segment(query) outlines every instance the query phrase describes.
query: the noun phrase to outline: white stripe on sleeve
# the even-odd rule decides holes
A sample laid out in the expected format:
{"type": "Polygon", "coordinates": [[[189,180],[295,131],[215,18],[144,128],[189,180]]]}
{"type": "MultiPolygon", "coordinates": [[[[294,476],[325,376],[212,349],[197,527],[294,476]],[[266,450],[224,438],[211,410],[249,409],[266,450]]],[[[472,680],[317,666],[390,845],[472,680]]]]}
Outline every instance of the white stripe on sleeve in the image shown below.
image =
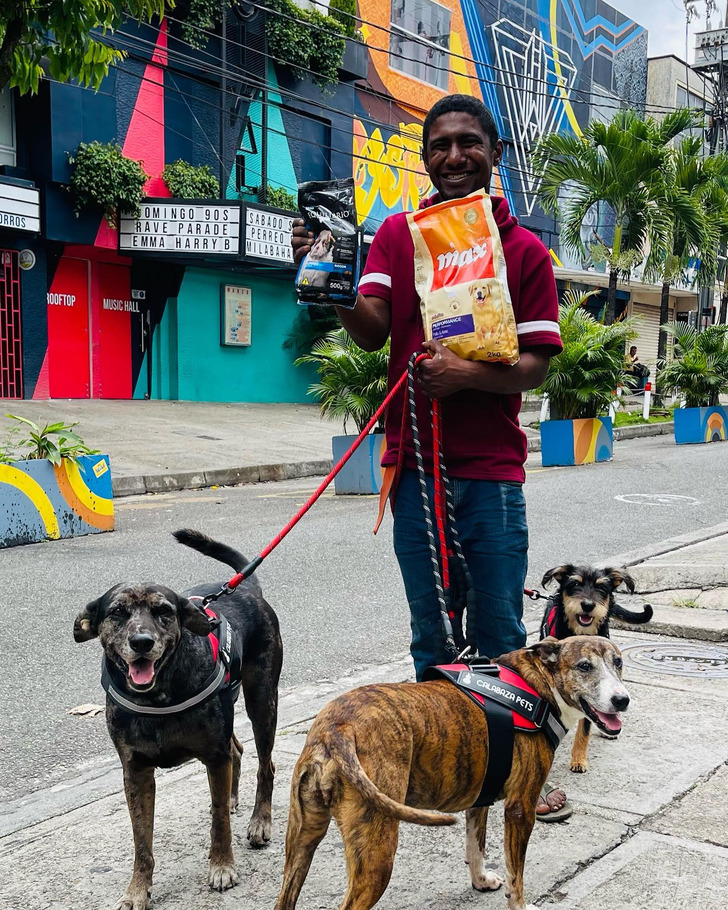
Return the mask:
{"type": "Polygon", "coordinates": [[[544,320],[537,320],[517,324],[517,334],[519,335],[540,332],[547,332],[561,336],[558,323],[554,321],[544,320]]]}
{"type": "Polygon", "coordinates": [[[359,285],[360,289],[362,285],[371,284],[378,284],[390,288],[392,283],[391,276],[385,273],[377,273],[374,272],[365,274],[360,280],[359,285]]]}

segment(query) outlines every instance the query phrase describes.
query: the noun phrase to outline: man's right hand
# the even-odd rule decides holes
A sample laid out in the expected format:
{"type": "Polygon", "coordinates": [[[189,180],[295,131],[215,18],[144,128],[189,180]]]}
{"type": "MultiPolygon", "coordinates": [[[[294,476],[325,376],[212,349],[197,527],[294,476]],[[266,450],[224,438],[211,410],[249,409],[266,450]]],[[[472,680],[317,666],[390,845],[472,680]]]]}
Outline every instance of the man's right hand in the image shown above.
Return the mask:
{"type": "Polygon", "coordinates": [[[307,229],[303,219],[299,218],[293,220],[293,225],[291,243],[293,254],[294,263],[298,266],[305,255],[310,251],[315,239],[313,232],[307,229]]]}

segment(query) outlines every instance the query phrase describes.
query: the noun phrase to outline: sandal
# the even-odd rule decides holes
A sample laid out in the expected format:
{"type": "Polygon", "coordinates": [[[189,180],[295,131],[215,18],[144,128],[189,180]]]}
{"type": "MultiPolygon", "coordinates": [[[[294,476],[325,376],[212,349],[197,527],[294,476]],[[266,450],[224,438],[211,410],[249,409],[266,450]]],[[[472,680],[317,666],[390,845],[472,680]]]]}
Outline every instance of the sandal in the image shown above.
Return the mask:
{"type": "MultiPolygon", "coordinates": [[[[544,813],[540,813],[536,812],[536,819],[545,822],[556,822],[568,819],[573,814],[573,806],[567,799],[561,808],[544,813]]],[[[548,805],[548,797],[553,791],[561,789],[547,781],[544,785],[541,791],[541,797],[546,805],[548,805]]]]}

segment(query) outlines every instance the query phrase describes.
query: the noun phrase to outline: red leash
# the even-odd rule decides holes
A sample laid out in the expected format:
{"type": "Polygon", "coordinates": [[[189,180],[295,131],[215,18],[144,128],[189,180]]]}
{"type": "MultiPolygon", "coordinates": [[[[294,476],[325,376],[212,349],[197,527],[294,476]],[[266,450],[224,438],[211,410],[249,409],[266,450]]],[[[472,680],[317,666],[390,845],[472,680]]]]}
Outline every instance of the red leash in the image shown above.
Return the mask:
{"type": "MultiPolygon", "coordinates": [[[[408,374],[406,370],[385,398],[383,402],[346,453],[342,457],[305,504],[300,508],[279,533],[261,552],[239,572],[234,575],[216,594],[211,594],[204,598],[203,606],[218,599],[222,595],[230,593],[255,571],[266,557],[271,553],[315,503],[320,497],[376,424],[390,402],[405,382],[408,374]]],[[[429,358],[429,354],[422,353],[417,357],[416,362],[429,358]]]]}

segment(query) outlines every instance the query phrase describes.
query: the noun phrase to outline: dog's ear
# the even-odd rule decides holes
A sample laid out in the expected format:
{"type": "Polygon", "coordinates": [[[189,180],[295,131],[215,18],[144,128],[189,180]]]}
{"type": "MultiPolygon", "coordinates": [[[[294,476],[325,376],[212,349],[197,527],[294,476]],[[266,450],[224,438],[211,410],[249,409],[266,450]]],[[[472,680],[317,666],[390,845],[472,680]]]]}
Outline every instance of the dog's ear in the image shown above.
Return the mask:
{"type": "Polygon", "coordinates": [[[553,568],[547,571],[544,575],[541,583],[543,587],[547,587],[552,580],[556,580],[558,584],[562,584],[564,579],[573,573],[575,567],[571,564],[565,564],[553,568]]]}
{"type": "Polygon", "coordinates": [[[74,640],[78,643],[85,642],[94,638],[98,637],[98,623],[99,609],[106,595],[103,596],[89,603],[82,612],[78,614],[74,622],[73,631],[74,640]]]}
{"type": "Polygon", "coordinates": [[[538,642],[525,649],[540,659],[547,667],[554,667],[559,658],[562,645],[560,641],[550,636],[538,642]]]}
{"type": "Polygon", "coordinates": [[[219,621],[212,620],[200,605],[182,596],[177,595],[177,603],[179,611],[180,621],[183,627],[187,629],[194,634],[202,637],[206,637],[219,625],[219,621]]]}
{"type": "Polygon", "coordinates": [[[610,580],[615,591],[620,587],[623,583],[631,595],[635,590],[635,581],[625,568],[606,568],[603,572],[610,580]]]}

